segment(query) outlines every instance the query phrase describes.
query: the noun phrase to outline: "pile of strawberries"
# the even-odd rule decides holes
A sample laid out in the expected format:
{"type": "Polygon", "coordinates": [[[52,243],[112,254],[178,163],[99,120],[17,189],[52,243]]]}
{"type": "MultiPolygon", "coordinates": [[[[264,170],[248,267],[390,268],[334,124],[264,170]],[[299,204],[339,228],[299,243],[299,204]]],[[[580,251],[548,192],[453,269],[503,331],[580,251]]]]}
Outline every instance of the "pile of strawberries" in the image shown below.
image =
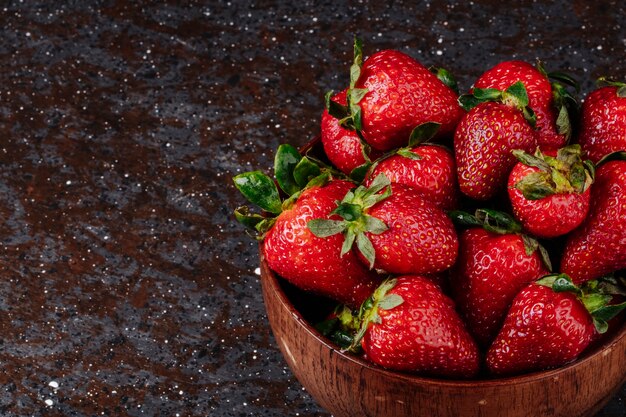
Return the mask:
{"type": "Polygon", "coordinates": [[[579,107],[577,83],[570,76],[518,61],[502,62],[478,77],[469,93],[460,96],[454,78],[442,68],[428,69],[401,51],[383,50],[363,60],[360,41],[356,40],[349,87],[336,95],[328,93],[320,127],[324,155],[301,154],[292,145],[280,145],[275,156],[275,180],[257,170],[233,177],[238,190],[265,212],[262,216],[242,206],[234,212],[239,221],[259,232],[263,255],[271,269],[298,288],[338,301],[338,307],[317,328],[342,348],[389,369],[450,378],[511,375],[557,367],[574,360],[622,317],[626,281],[621,273],[626,267],[626,84],[605,80],[579,107]]]}

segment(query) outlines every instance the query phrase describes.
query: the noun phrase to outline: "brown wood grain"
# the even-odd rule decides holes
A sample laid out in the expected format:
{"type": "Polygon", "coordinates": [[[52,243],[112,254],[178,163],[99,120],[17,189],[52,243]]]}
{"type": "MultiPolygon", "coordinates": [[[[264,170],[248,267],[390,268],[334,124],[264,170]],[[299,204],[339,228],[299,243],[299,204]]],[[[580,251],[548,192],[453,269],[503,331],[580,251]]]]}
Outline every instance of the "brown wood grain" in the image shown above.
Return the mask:
{"type": "Polygon", "coordinates": [[[279,347],[293,373],[309,393],[326,409],[336,417],[450,417],[469,416],[492,417],[526,417],[549,416],[585,417],[594,415],[617,391],[626,380],[626,322],[612,337],[573,363],[558,369],[511,378],[469,381],[454,381],[433,379],[387,371],[357,357],[342,353],[316,332],[293,305],[280,285],[280,280],[269,268],[261,253],[261,274],[264,299],[270,324],[279,347]]]}

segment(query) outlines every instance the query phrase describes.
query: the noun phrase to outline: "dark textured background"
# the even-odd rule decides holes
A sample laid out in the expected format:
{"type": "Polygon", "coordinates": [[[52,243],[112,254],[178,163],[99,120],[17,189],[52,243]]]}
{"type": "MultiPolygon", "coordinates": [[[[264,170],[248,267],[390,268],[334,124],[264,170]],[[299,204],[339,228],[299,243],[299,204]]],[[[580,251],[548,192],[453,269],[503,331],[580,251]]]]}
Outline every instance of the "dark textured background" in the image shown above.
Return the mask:
{"type": "MultiPolygon", "coordinates": [[[[581,79],[586,93],[600,74],[626,79],[626,18],[621,1],[520,1],[513,10],[503,1],[422,2],[411,5],[396,1],[367,7],[359,2],[210,2],[44,1],[0,2],[0,416],[53,415],[90,416],[326,416],[288,371],[268,328],[258,282],[256,245],[232,219],[231,210],[243,202],[230,182],[233,174],[253,169],[268,169],[278,143],[302,144],[317,133],[324,91],[346,86],[353,33],[364,39],[366,55],[382,48],[399,48],[428,65],[444,65],[456,74],[463,90],[484,70],[504,59],[543,59],[549,69],[568,70],[581,79]]],[[[624,417],[625,388],[599,416],[624,417]]]]}

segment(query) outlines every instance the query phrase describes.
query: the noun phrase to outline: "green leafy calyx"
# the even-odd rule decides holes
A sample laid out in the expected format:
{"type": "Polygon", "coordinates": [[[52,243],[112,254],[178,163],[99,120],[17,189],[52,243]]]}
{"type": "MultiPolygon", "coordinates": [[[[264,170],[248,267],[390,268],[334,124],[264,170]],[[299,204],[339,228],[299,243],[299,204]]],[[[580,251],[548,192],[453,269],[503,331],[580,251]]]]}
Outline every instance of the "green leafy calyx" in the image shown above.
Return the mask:
{"type": "Polygon", "coordinates": [[[445,85],[451,89],[458,95],[459,93],[459,89],[458,84],[455,78],[452,73],[445,69],[440,67],[430,67],[430,71],[437,76],[438,79],[445,85]]]}
{"type": "Polygon", "coordinates": [[[354,42],[354,56],[352,64],[350,68],[350,85],[346,92],[346,107],[335,102],[331,99],[332,91],[325,94],[325,99],[326,107],[330,115],[338,119],[341,126],[347,129],[356,131],[360,134],[362,127],[362,110],[359,104],[360,102],[368,92],[368,88],[357,88],[356,85],[360,77],[363,63],[362,43],[361,40],[355,37],[354,42]]]}
{"type": "Polygon", "coordinates": [[[529,100],[526,88],[522,82],[518,81],[503,91],[493,88],[474,88],[471,93],[462,95],[458,99],[460,106],[467,111],[468,111],[480,104],[486,102],[498,102],[515,108],[521,111],[527,121],[531,126],[535,127],[536,123],[536,116],[534,112],[529,106],[529,100]]]}
{"type": "Polygon", "coordinates": [[[611,161],[621,160],[622,161],[626,161],[626,151],[616,151],[611,153],[610,153],[601,158],[595,165],[596,169],[608,162],[611,161]]]}
{"type": "Polygon", "coordinates": [[[358,316],[359,329],[355,335],[352,343],[347,350],[353,352],[358,350],[361,341],[370,325],[373,323],[381,324],[381,320],[378,310],[390,310],[396,308],[404,302],[403,298],[399,294],[389,293],[397,284],[397,279],[391,278],[384,281],[374,292],[371,297],[364,301],[360,308],[358,316]]]}
{"type": "Polygon", "coordinates": [[[327,219],[314,219],[308,222],[308,227],[314,235],[323,238],[340,233],[344,234],[344,240],[341,252],[342,256],[351,250],[352,246],[356,243],[357,248],[368,261],[370,269],[374,267],[375,257],[374,248],[366,233],[381,234],[387,230],[387,225],[381,220],[366,213],[367,209],[384,200],[391,195],[390,181],[383,173],[374,179],[369,187],[360,186],[353,190],[348,192],[331,214],[340,216],[341,220],[327,219]]]}
{"type": "Polygon", "coordinates": [[[467,212],[455,210],[448,212],[449,217],[453,220],[454,223],[460,226],[479,226],[490,232],[498,234],[511,234],[521,232],[522,228],[521,224],[516,221],[513,216],[507,213],[490,209],[477,209],[473,215],[467,212]]]}
{"type": "Polygon", "coordinates": [[[596,330],[601,334],[606,332],[608,328],[608,322],[626,308],[626,302],[618,304],[610,304],[613,298],[611,294],[604,291],[603,287],[598,280],[587,281],[583,286],[576,285],[567,274],[562,273],[558,274],[552,274],[539,279],[536,284],[543,285],[551,288],[556,292],[569,292],[575,294],[578,299],[585,307],[591,316],[596,330]]]}
{"type": "Polygon", "coordinates": [[[522,233],[522,225],[510,214],[496,210],[482,208],[484,209],[477,209],[474,214],[457,210],[448,211],[448,215],[457,226],[466,227],[481,227],[489,232],[502,235],[509,234],[515,234],[519,236],[524,244],[526,256],[531,256],[535,251],[539,251],[539,256],[548,270],[552,271],[552,265],[547,250],[534,238],[522,233]]]}
{"type": "Polygon", "coordinates": [[[297,149],[287,144],[282,144],[277,149],[274,160],[274,173],[276,181],[261,171],[253,171],[240,174],[233,177],[234,184],[247,200],[265,212],[263,215],[251,212],[250,208],[243,206],[236,209],[234,213],[236,220],[248,228],[256,230],[260,238],[273,226],[275,219],[281,212],[290,208],[304,190],[316,186],[323,186],[335,175],[339,175],[335,170],[320,161],[306,155],[301,155],[297,149]]]}
{"type": "Polygon", "coordinates": [[[615,87],[617,88],[616,93],[618,97],[622,98],[626,98],[626,83],[612,80],[607,78],[608,77],[601,77],[597,80],[597,84],[600,86],[610,86],[615,87]]]}
{"type": "Polygon", "coordinates": [[[359,323],[357,312],[342,304],[339,304],[334,310],[330,317],[316,324],[315,327],[321,334],[329,339],[343,349],[347,349],[353,342],[355,333],[359,330],[360,321],[359,323]]]}
{"type": "Polygon", "coordinates": [[[567,144],[571,140],[573,133],[573,125],[572,120],[575,120],[578,116],[580,104],[578,100],[565,86],[558,82],[552,82],[553,105],[556,111],[557,116],[556,123],[558,134],[565,136],[567,144]]]}
{"type": "Polygon", "coordinates": [[[566,144],[570,141],[573,134],[572,120],[577,118],[579,110],[579,102],[576,96],[580,91],[580,83],[570,75],[564,72],[557,71],[547,72],[544,67],[541,61],[538,60],[536,66],[539,71],[544,77],[550,81],[551,85],[553,100],[553,106],[557,115],[556,124],[558,133],[566,137],[566,144]],[[574,88],[574,95],[569,91],[568,87],[574,88]]]}
{"type": "Polygon", "coordinates": [[[584,193],[593,182],[595,175],[595,166],[589,161],[583,161],[581,157],[581,149],[579,144],[565,146],[558,150],[555,158],[545,154],[538,148],[533,156],[521,150],[513,150],[512,152],[520,162],[528,166],[534,167],[538,170],[527,175],[514,185],[523,195],[527,200],[538,200],[555,194],[574,193],[584,193]]]}

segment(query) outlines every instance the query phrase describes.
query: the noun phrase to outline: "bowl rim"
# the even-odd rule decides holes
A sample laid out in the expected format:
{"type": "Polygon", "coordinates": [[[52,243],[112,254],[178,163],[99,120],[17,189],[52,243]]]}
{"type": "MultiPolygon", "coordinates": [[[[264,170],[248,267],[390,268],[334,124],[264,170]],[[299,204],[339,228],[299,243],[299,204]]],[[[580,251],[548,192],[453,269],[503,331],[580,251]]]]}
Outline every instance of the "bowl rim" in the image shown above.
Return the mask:
{"type": "Polygon", "coordinates": [[[262,248],[263,242],[259,242],[261,269],[261,280],[272,287],[278,295],[280,302],[306,331],[309,336],[314,338],[326,349],[343,359],[365,368],[371,371],[414,383],[435,384],[445,387],[461,387],[477,389],[495,387],[504,384],[512,385],[523,384],[557,378],[561,375],[613,349],[622,339],[626,338],[626,321],[622,324],[622,328],[616,331],[610,340],[605,341],[603,345],[596,346],[588,352],[583,352],[583,357],[577,359],[558,368],[541,371],[536,371],[516,376],[482,379],[455,379],[433,378],[395,371],[387,369],[354,355],[346,354],[333,345],[312,326],[302,315],[289,299],[283,290],[279,281],[283,279],[270,269],[265,259],[262,248]]]}

